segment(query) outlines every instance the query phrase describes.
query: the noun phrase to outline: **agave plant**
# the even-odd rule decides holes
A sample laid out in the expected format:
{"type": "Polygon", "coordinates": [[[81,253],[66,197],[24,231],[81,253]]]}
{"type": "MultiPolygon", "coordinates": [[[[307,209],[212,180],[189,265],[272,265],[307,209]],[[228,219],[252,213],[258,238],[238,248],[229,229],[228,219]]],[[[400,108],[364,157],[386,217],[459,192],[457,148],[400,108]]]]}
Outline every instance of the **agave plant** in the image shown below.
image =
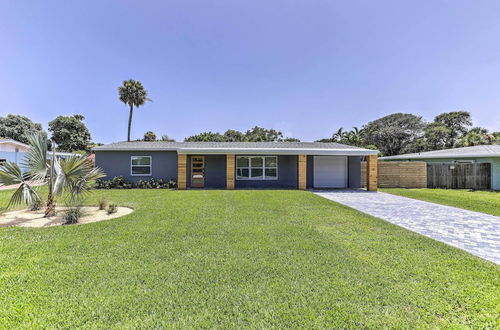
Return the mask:
{"type": "Polygon", "coordinates": [[[60,196],[64,193],[67,193],[71,202],[75,202],[85,196],[91,189],[91,183],[96,180],[104,176],[104,172],[99,168],[94,168],[91,162],[87,160],[85,156],[74,156],[64,159],[60,159],[52,152],[52,157],[48,157],[47,149],[48,145],[47,138],[41,134],[37,134],[29,137],[28,139],[31,146],[20,166],[27,169],[24,173],[18,164],[9,162],[0,167],[0,185],[6,185],[19,184],[19,188],[16,189],[9,202],[8,208],[25,203],[30,204],[41,201],[40,194],[36,191],[36,187],[42,184],[47,184],[48,188],[48,193],[45,211],[45,217],[55,215],[56,198],[60,196]]]}

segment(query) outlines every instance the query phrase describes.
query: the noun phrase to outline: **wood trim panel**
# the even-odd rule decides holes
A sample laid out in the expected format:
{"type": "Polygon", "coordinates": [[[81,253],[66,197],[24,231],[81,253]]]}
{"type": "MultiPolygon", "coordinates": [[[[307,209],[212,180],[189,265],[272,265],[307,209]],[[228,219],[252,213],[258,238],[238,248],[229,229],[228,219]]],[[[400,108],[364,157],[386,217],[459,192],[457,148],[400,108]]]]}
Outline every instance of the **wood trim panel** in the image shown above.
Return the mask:
{"type": "Polygon", "coordinates": [[[183,154],[178,154],[178,178],[177,183],[179,191],[180,190],[185,190],[187,185],[187,155],[183,154]]]}
{"type": "Polygon", "coordinates": [[[233,190],[235,187],[235,155],[233,154],[227,154],[226,157],[226,188],[229,190],[233,190]]]}
{"type": "Polygon", "coordinates": [[[378,168],[378,164],[377,155],[370,155],[368,156],[367,157],[367,176],[366,174],[367,180],[367,190],[370,191],[377,191],[378,168]]]}
{"type": "Polygon", "coordinates": [[[297,185],[298,189],[302,190],[306,190],[307,184],[307,155],[298,155],[298,166],[297,185]]]}

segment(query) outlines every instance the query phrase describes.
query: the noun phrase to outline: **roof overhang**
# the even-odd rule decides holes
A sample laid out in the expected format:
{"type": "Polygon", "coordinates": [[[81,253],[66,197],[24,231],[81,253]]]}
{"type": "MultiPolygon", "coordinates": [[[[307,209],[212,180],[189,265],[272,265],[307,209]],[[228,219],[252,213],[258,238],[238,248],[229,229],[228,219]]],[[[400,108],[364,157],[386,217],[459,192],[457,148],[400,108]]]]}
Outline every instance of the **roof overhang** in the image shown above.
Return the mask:
{"type": "Polygon", "coordinates": [[[328,155],[351,156],[362,156],[378,154],[378,151],[365,149],[315,149],[293,148],[182,148],[178,149],[178,154],[246,154],[250,155],[255,154],[290,155],[328,155]]]}
{"type": "Polygon", "coordinates": [[[316,149],[294,148],[149,148],[145,149],[129,148],[106,148],[101,147],[94,149],[95,152],[108,151],[133,151],[137,152],[160,151],[175,151],[179,154],[184,154],[191,155],[195,154],[199,155],[204,154],[245,154],[250,155],[261,154],[284,155],[327,155],[350,156],[361,156],[374,155],[378,154],[378,150],[360,149],[351,149],[347,148],[337,149],[328,149],[320,148],[316,149]]]}
{"type": "Polygon", "coordinates": [[[378,158],[381,160],[410,160],[431,159],[438,159],[443,158],[448,159],[471,158],[493,158],[500,157],[500,154],[494,154],[488,153],[490,154],[484,153],[486,154],[462,155],[424,155],[404,157],[405,156],[391,156],[378,158]]]}

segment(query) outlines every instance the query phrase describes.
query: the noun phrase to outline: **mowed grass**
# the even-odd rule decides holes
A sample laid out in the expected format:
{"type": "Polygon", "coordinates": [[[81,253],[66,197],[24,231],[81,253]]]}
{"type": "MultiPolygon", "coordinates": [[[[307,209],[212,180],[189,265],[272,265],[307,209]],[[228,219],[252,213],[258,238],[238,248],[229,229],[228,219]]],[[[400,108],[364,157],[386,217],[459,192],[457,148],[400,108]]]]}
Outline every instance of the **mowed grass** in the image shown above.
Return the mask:
{"type": "Polygon", "coordinates": [[[393,194],[416,199],[475,211],[500,216],[500,192],[496,191],[484,191],[462,190],[436,189],[410,189],[390,188],[380,189],[381,191],[393,194]]]}
{"type": "MultiPolygon", "coordinates": [[[[88,203],[95,203],[102,196],[113,202],[135,208],[135,212],[125,217],[92,224],[33,229],[17,228],[0,228],[0,328],[26,327],[57,328],[93,327],[112,328],[158,327],[201,328],[395,327],[402,328],[427,327],[499,327],[500,267],[464,252],[319,197],[309,192],[293,191],[205,191],[113,190],[95,192],[88,203]]],[[[3,202],[5,192],[0,193],[3,202]]]]}

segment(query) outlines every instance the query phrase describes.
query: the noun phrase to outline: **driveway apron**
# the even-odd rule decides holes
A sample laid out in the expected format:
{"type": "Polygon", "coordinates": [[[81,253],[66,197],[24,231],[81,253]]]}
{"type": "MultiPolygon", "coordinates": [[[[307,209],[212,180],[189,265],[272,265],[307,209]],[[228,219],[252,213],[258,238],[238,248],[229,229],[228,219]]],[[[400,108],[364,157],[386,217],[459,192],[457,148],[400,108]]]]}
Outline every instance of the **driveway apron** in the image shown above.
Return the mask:
{"type": "Polygon", "coordinates": [[[342,204],[400,226],[412,231],[461,249],[500,265],[500,217],[462,209],[379,192],[369,192],[362,190],[335,190],[333,191],[315,191],[314,193],[325,198],[342,204]]]}

